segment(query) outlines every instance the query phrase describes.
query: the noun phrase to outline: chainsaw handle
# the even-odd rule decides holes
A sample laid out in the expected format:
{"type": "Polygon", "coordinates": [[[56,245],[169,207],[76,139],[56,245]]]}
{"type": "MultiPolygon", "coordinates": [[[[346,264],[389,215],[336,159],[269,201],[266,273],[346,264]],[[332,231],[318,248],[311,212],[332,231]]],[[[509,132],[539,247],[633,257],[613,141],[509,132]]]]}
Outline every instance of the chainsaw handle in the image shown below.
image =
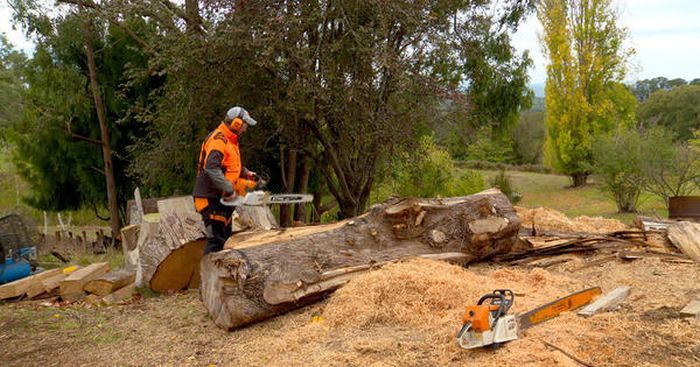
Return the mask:
{"type": "Polygon", "coordinates": [[[514,295],[511,290],[503,289],[497,289],[491,293],[482,296],[477,303],[477,305],[481,305],[488,300],[493,300],[489,303],[492,305],[498,305],[498,309],[494,319],[499,319],[502,315],[506,314],[512,305],[514,300],[514,295]]]}

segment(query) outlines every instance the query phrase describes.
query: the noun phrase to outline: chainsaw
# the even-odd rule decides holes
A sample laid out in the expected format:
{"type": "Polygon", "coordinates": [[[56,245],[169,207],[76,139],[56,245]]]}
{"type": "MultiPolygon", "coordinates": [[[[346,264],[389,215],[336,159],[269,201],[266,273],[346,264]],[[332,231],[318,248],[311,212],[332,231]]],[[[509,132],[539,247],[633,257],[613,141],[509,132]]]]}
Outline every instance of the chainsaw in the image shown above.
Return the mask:
{"type": "Polygon", "coordinates": [[[597,296],[602,293],[598,286],[574,293],[519,315],[508,314],[515,298],[512,290],[499,289],[481,297],[476,305],[467,306],[463,319],[463,324],[456,337],[458,345],[463,348],[468,349],[483,347],[490,345],[496,347],[503,343],[517,339],[519,332],[531,326],[558,316],[563,312],[573,310],[589,303],[597,296]]]}
{"type": "Polygon", "coordinates": [[[264,191],[253,191],[248,193],[244,196],[237,196],[232,200],[225,200],[221,197],[220,201],[223,205],[230,206],[259,206],[275,204],[291,204],[312,202],[314,196],[310,194],[270,194],[264,191]]]}

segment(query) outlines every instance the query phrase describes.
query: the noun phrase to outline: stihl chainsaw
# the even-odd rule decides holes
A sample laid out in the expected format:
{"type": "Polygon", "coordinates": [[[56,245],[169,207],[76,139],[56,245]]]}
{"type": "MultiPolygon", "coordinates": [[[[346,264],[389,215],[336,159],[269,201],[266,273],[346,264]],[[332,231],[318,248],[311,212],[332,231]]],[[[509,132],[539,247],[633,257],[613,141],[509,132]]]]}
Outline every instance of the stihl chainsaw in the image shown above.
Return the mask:
{"type": "Polygon", "coordinates": [[[223,205],[230,206],[259,206],[275,204],[289,204],[304,203],[313,201],[313,195],[309,194],[270,194],[264,191],[252,191],[243,196],[238,196],[233,200],[228,200],[220,199],[220,201],[223,205]]]}
{"type": "Polygon", "coordinates": [[[520,315],[507,314],[514,301],[514,293],[510,290],[499,289],[481,297],[476,305],[468,306],[463,317],[463,324],[456,338],[459,346],[466,349],[472,349],[492,345],[497,346],[502,343],[517,339],[519,332],[531,326],[558,316],[563,312],[573,310],[589,303],[597,296],[601,294],[601,290],[598,286],[569,295],[520,315]]]}

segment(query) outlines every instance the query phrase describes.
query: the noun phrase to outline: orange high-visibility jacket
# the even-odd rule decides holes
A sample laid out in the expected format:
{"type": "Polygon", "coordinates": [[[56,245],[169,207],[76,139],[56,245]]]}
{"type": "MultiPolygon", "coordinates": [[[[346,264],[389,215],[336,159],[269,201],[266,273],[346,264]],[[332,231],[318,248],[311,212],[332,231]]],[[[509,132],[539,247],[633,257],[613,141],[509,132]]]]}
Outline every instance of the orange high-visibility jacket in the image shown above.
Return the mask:
{"type": "Polygon", "coordinates": [[[240,177],[244,171],[241,162],[241,158],[238,143],[238,136],[230,130],[226,124],[222,123],[207,136],[201,148],[194,191],[192,196],[204,198],[219,198],[235,191],[237,195],[245,195],[247,190],[255,187],[257,182],[240,177]]]}

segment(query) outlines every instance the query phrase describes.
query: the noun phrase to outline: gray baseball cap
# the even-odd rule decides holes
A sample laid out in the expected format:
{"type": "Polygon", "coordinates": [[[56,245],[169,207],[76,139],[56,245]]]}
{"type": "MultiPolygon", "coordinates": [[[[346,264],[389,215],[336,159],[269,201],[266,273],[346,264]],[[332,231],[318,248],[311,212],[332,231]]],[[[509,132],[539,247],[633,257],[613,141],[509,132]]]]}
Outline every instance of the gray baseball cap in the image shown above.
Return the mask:
{"type": "Polygon", "coordinates": [[[236,118],[240,118],[244,120],[248,125],[253,126],[257,124],[257,121],[250,117],[250,114],[242,107],[237,106],[228,110],[226,114],[226,122],[231,122],[236,118]]]}

